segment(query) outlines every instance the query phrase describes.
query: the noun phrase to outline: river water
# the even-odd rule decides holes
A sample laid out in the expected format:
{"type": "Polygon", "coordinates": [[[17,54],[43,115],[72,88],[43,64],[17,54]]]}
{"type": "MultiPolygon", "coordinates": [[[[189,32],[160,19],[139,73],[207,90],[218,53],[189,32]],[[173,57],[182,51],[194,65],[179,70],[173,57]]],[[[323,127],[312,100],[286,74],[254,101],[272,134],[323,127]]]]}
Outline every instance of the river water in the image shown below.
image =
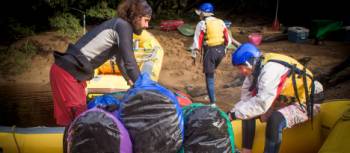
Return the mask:
{"type": "Polygon", "coordinates": [[[0,125],[5,126],[10,126],[14,125],[22,127],[41,126],[55,126],[55,121],[53,117],[53,104],[52,99],[51,90],[49,85],[35,84],[22,84],[18,85],[0,85],[0,125]]]}
{"type": "MultiPolygon", "coordinates": [[[[0,126],[11,126],[15,125],[21,127],[46,126],[56,126],[53,114],[53,103],[50,85],[34,84],[18,84],[14,85],[0,85],[0,126]]],[[[230,109],[227,108],[232,108],[231,104],[221,102],[217,104],[226,111],[230,109]]]]}

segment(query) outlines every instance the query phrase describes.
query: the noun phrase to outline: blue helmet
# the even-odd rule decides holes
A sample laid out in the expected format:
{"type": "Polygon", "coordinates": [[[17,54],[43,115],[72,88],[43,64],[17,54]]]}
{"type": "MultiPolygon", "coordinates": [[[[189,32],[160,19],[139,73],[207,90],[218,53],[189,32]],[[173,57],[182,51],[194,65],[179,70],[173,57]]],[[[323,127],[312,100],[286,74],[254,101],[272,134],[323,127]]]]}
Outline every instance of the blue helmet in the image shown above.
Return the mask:
{"type": "Polygon", "coordinates": [[[232,53],[232,57],[231,62],[232,60],[232,65],[240,65],[245,64],[252,58],[256,58],[261,56],[261,53],[259,49],[254,45],[250,43],[245,43],[241,45],[236,51],[232,53]]]}
{"type": "Polygon", "coordinates": [[[206,13],[213,13],[214,12],[214,8],[212,4],[210,3],[204,3],[200,5],[198,9],[199,10],[206,13]]]}

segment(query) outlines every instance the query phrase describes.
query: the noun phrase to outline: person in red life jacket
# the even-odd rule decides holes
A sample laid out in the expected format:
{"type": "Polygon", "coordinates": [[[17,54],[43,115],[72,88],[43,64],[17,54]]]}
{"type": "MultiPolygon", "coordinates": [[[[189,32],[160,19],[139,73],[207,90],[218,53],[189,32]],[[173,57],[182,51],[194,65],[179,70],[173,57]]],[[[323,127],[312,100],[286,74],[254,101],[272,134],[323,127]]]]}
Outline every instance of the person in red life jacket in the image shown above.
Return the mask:
{"type": "Polygon", "coordinates": [[[313,74],[295,59],[285,55],[273,53],[266,53],[262,54],[252,43],[245,43],[239,47],[236,51],[232,53],[232,64],[238,68],[241,74],[245,76],[245,79],[241,89],[241,98],[234,106],[232,110],[228,114],[231,120],[238,119],[242,119],[242,141],[243,153],[250,153],[252,148],[255,132],[255,119],[260,118],[263,122],[267,121],[266,131],[266,135],[264,153],[278,153],[282,138],[282,131],[286,128],[290,128],[295,125],[306,121],[312,119],[313,111],[317,104],[313,105],[315,103],[323,100],[323,86],[317,81],[313,79],[313,74]]]}
{"type": "Polygon", "coordinates": [[[133,33],[137,34],[141,34],[142,30],[148,27],[148,22],[151,20],[152,10],[146,0],[125,0],[120,3],[117,9],[118,17],[106,21],[91,30],[83,36],[74,44],[69,44],[69,45],[65,53],[54,52],[55,61],[50,70],[50,81],[53,95],[54,107],[54,116],[58,125],[66,126],[78,115],[86,109],[86,93],[85,89],[86,85],[86,81],[93,78],[94,70],[104,63],[113,56],[118,57],[116,62],[125,72],[126,76],[123,77],[131,83],[135,82],[140,74],[140,71],[136,62],[132,46],[133,33]]]}
{"type": "Polygon", "coordinates": [[[226,47],[233,41],[230,36],[229,31],[226,27],[224,21],[215,17],[213,17],[214,13],[214,6],[210,3],[204,3],[199,6],[199,8],[195,10],[196,14],[199,15],[201,21],[197,25],[195,30],[193,46],[191,47],[192,51],[192,57],[195,63],[196,55],[202,48],[204,49],[203,64],[206,81],[207,90],[211,104],[215,106],[216,99],[215,95],[215,91],[214,74],[215,70],[225,55],[226,51],[226,47]]]}

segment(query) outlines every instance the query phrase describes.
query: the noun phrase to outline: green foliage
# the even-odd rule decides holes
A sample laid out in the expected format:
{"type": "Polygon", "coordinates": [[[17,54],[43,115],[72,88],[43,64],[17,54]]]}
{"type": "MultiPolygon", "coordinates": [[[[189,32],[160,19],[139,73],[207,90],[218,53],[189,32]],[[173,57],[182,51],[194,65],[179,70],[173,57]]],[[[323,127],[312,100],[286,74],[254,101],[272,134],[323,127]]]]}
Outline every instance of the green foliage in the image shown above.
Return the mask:
{"type": "Polygon", "coordinates": [[[57,30],[64,36],[67,36],[71,38],[76,38],[82,34],[83,33],[83,29],[80,24],[78,19],[69,13],[63,13],[49,19],[50,25],[53,28],[57,30]]]}
{"type": "Polygon", "coordinates": [[[88,23],[95,22],[99,22],[107,20],[112,18],[116,15],[116,11],[113,9],[108,7],[108,3],[103,1],[94,6],[87,10],[87,16],[89,20],[92,20],[88,23]]]}
{"type": "MultiPolygon", "coordinates": [[[[70,11],[70,9],[74,8],[85,11],[86,10],[89,8],[96,7],[97,5],[101,5],[101,3],[103,3],[110,7],[114,8],[118,5],[121,0],[93,0],[95,1],[89,0],[50,0],[47,2],[49,6],[57,11],[70,11]]],[[[106,8],[105,6],[104,8],[106,8]]]]}
{"type": "Polygon", "coordinates": [[[9,19],[9,22],[7,26],[8,31],[7,32],[10,37],[12,37],[8,39],[17,39],[25,37],[34,35],[35,33],[35,27],[33,26],[28,26],[24,25],[13,19],[9,19]]]}
{"type": "Polygon", "coordinates": [[[162,19],[178,19],[182,17],[174,10],[167,10],[165,11],[166,10],[162,11],[159,13],[159,18],[162,19]]]}
{"type": "Polygon", "coordinates": [[[10,28],[12,31],[12,36],[16,39],[25,37],[34,35],[35,34],[34,29],[35,29],[34,26],[28,27],[29,26],[13,25],[15,26],[11,26],[10,28]]]}
{"type": "Polygon", "coordinates": [[[19,47],[11,46],[8,48],[1,48],[0,53],[1,51],[0,58],[0,69],[1,73],[5,76],[16,75],[23,73],[24,71],[30,67],[32,58],[37,54],[39,47],[31,41],[27,41],[24,43],[19,47]]]}
{"type": "Polygon", "coordinates": [[[58,7],[67,8],[69,4],[69,1],[67,0],[49,0],[48,3],[51,8],[57,8],[58,7]]]}

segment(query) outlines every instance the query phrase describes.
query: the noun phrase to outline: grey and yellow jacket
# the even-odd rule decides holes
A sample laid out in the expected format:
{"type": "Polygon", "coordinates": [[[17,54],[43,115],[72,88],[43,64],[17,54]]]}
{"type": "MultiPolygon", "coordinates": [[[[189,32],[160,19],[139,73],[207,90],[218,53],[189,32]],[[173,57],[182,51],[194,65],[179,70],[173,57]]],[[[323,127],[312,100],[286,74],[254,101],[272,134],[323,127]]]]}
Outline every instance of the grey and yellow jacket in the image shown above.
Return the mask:
{"type": "Polygon", "coordinates": [[[105,62],[113,56],[121,57],[117,59],[124,61],[122,62],[117,62],[123,64],[119,66],[124,67],[127,75],[134,82],[135,82],[140,73],[132,48],[133,29],[131,25],[126,21],[120,18],[114,18],[107,21],[96,27],[90,31],[82,37],[74,44],[69,44],[66,52],[64,53],[54,52],[55,64],[56,64],[68,72],[78,80],[81,81],[89,80],[93,78],[94,70],[105,62]]]}

